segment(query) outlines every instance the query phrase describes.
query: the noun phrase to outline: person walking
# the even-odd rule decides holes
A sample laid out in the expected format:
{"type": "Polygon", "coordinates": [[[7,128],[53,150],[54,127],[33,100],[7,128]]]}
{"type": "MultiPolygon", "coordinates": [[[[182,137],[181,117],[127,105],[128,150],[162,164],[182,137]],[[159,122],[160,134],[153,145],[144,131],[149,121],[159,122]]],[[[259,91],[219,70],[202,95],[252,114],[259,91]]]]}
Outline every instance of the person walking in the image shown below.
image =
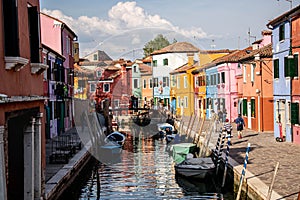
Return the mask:
{"type": "Polygon", "coordinates": [[[238,118],[235,119],[235,123],[237,124],[237,128],[238,138],[241,139],[242,137],[242,132],[245,125],[245,123],[242,117],[241,118],[241,114],[238,114],[238,118]]]}

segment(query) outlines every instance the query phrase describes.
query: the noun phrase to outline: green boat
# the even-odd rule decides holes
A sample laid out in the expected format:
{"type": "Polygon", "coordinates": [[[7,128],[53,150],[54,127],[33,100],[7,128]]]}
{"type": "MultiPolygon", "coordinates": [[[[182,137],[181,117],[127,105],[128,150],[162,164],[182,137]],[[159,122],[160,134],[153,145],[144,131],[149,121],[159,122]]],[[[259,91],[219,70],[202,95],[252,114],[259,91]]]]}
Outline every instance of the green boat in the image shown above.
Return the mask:
{"type": "Polygon", "coordinates": [[[180,144],[176,144],[172,145],[173,157],[174,162],[177,164],[181,163],[182,162],[186,159],[186,155],[189,153],[194,153],[194,152],[196,148],[196,144],[190,143],[178,143],[180,144]]]}

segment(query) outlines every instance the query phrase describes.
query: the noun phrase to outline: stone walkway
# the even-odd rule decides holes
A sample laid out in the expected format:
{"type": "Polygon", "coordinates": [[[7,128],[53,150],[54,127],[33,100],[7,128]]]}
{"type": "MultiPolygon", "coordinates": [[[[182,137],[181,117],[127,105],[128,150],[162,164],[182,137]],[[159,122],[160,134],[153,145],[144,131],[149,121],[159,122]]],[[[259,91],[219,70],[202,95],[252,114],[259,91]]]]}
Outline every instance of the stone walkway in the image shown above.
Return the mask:
{"type": "MultiPolygon", "coordinates": [[[[229,155],[231,159],[229,159],[229,164],[233,167],[235,172],[241,174],[245,156],[245,151],[249,142],[251,145],[246,173],[246,182],[253,185],[254,190],[264,198],[266,197],[273,176],[276,163],[279,162],[279,167],[273,188],[272,199],[297,199],[300,188],[300,146],[289,142],[276,142],[272,132],[268,132],[258,133],[247,129],[243,131],[243,138],[238,140],[236,129],[236,125],[232,123],[233,127],[233,131],[232,146],[230,146],[230,151],[229,155]]],[[[216,144],[218,133],[213,133],[211,143],[216,144]]],[[[187,126],[190,117],[183,118],[184,126],[187,126]]],[[[199,126],[198,122],[193,126],[193,130],[197,131],[199,126]]],[[[205,122],[207,128],[208,121],[205,122]]]]}

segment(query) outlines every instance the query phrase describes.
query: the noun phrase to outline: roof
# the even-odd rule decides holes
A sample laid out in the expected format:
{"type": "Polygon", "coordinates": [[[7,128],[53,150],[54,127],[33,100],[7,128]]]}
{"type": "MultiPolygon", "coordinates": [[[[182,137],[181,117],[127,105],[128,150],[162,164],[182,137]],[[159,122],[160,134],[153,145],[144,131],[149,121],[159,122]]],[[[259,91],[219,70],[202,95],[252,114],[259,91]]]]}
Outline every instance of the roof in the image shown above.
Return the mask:
{"type": "Polygon", "coordinates": [[[198,62],[195,62],[194,65],[188,65],[188,63],[185,64],[181,66],[170,72],[170,74],[183,73],[184,73],[188,70],[194,68],[196,66],[198,66],[198,62]]]}
{"type": "Polygon", "coordinates": [[[73,30],[64,22],[56,18],[41,12],[40,14],[44,15],[45,16],[53,19],[61,23],[62,23],[63,27],[67,29],[74,37],[75,38],[77,38],[77,36],[73,30]]]}
{"type": "Polygon", "coordinates": [[[152,57],[150,56],[145,57],[142,61],[142,62],[147,63],[151,63],[152,61],[152,57]]]}
{"type": "Polygon", "coordinates": [[[252,51],[251,53],[247,54],[240,59],[240,60],[244,60],[254,58],[255,56],[255,55],[259,54],[260,57],[272,57],[273,53],[272,52],[272,43],[269,44],[263,47],[252,51]]]}
{"type": "Polygon", "coordinates": [[[300,12],[300,5],[298,5],[298,6],[286,12],[274,19],[270,21],[267,25],[268,28],[273,29],[273,26],[274,27],[285,21],[286,21],[290,18],[288,17],[292,17],[299,14],[300,12]],[[272,27],[270,27],[271,25],[272,27]]]}
{"type": "Polygon", "coordinates": [[[226,53],[231,53],[235,51],[236,50],[223,49],[219,49],[221,50],[200,50],[200,52],[198,53],[205,54],[211,54],[226,53]]]}
{"type": "Polygon", "coordinates": [[[144,74],[152,73],[152,68],[150,66],[143,63],[141,63],[140,65],[139,63],[139,68],[141,73],[144,74]]]}
{"type": "Polygon", "coordinates": [[[190,43],[186,42],[177,42],[170,45],[159,50],[157,50],[151,53],[151,55],[155,55],[167,53],[196,53],[200,51],[200,49],[199,49],[190,43]]]}
{"type": "Polygon", "coordinates": [[[88,58],[90,56],[96,53],[97,53],[98,57],[98,61],[112,61],[112,58],[107,55],[106,52],[100,50],[96,50],[98,51],[95,51],[85,56],[84,57],[84,58],[88,58]]]}

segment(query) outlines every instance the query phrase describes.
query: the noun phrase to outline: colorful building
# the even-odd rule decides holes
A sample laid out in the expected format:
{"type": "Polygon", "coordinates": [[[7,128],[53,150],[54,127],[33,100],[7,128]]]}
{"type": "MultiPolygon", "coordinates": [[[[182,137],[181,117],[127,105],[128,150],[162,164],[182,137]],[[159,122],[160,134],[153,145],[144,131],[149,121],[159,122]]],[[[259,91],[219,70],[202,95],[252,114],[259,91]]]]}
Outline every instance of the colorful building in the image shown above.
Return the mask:
{"type": "Polygon", "coordinates": [[[42,199],[44,196],[44,180],[46,164],[45,149],[45,115],[44,104],[47,97],[44,96],[43,78],[42,74],[48,67],[42,59],[42,47],[40,39],[40,23],[39,19],[40,7],[38,0],[0,0],[0,7],[0,78],[1,82],[0,93],[0,193],[0,199],[42,199]]]}
{"type": "Polygon", "coordinates": [[[296,78],[295,69],[296,68],[294,64],[294,58],[291,46],[292,37],[291,26],[291,22],[293,15],[299,12],[300,5],[293,9],[270,21],[267,25],[273,32],[273,36],[272,40],[273,44],[273,69],[274,73],[273,78],[273,82],[274,120],[274,137],[276,138],[280,137],[287,141],[292,142],[293,137],[292,130],[292,123],[291,118],[295,108],[293,103],[293,112],[292,110],[292,80],[295,76],[296,78]]]}

